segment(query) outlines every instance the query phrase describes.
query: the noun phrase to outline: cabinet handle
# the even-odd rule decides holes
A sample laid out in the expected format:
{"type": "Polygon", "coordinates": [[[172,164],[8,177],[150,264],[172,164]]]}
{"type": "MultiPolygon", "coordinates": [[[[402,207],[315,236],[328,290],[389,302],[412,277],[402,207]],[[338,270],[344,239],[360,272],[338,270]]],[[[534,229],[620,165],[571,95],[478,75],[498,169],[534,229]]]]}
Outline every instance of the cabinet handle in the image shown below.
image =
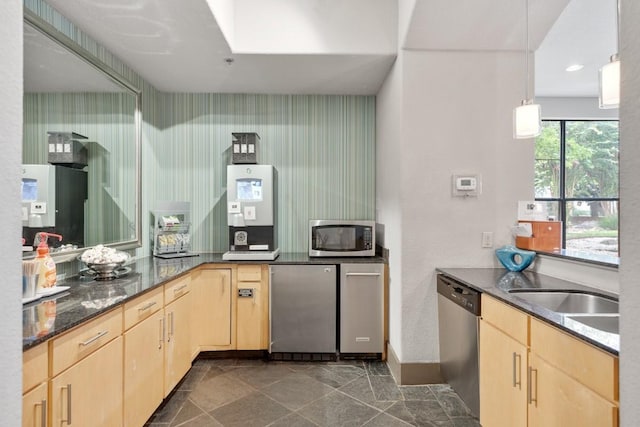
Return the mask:
{"type": "Polygon", "coordinates": [[[47,400],[45,399],[38,403],[34,406],[41,406],[41,427],[46,427],[47,423],[47,400]]]}
{"type": "Polygon", "coordinates": [[[160,328],[159,347],[157,348],[162,349],[162,345],[164,338],[165,333],[164,322],[164,318],[160,318],[162,319],[159,319],[160,323],[160,328]]]}
{"type": "Polygon", "coordinates": [[[65,422],[67,425],[71,425],[72,421],[72,391],[71,384],[67,384],[67,386],[61,388],[67,390],[67,417],[66,419],[62,419],[61,422],[65,422]]]}
{"type": "Polygon", "coordinates": [[[535,401],[535,405],[537,408],[537,369],[530,367],[529,366],[528,371],[528,400],[529,404],[533,404],[535,401]],[[533,373],[535,370],[536,376],[535,374],[536,380],[536,396],[534,399],[533,394],[533,373]]]}
{"type": "Polygon", "coordinates": [[[108,330],[100,332],[93,337],[83,342],[79,343],[80,346],[87,346],[92,343],[96,341],[107,334],[108,334],[109,331],[108,330]]]}
{"type": "Polygon", "coordinates": [[[516,353],[517,352],[513,352],[513,361],[512,359],[513,367],[513,387],[517,387],[521,390],[521,355],[516,353]],[[516,358],[518,362],[516,366],[516,358]]]}
{"type": "Polygon", "coordinates": [[[382,275],[379,273],[358,273],[352,272],[354,273],[346,273],[346,275],[347,277],[352,276],[374,276],[376,277],[382,275]]]}
{"type": "Polygon", "coordinates": [[[175,294],[181,291],[186,288],[187,288],[188,285],[186,284],[183,285],[175,289],[174,290],[174,294],[175,294]]]}
{"type": "Polygon", "coordinates": [[[155,301],[151,301],[153,302],[150,302],[144,306],[139,308],[138,307],[138,312],[147,310],[157,304],[157,302],[155,301]]]}

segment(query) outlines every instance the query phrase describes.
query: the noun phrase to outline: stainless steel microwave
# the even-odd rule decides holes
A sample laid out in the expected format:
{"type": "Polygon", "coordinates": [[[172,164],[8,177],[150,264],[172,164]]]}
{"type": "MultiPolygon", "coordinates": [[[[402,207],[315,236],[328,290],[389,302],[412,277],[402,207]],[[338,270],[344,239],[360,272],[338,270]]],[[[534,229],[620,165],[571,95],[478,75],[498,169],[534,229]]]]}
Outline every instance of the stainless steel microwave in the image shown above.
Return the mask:
{"type": "Polygon", "coordinates": [[[309,226],[309,257],[348,257],[375,256],[375,222],[366,220],[311,220],[309,226]]]}

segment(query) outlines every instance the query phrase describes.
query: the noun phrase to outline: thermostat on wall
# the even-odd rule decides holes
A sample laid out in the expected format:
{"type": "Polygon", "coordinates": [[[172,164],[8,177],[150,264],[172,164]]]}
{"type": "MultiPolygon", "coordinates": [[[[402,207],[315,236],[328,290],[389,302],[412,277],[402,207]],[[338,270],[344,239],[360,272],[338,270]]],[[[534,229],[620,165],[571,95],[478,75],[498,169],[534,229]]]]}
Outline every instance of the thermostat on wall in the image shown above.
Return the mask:
{"type": "Polygon", "coordinates": [[[476,197],[480,194],[481,186],[481,180],[480,175],[475,174],[471,174],[465,175],[454,174],[452,178],[452,188],[453,196],[461,197],[476,196],[476,197]]]}

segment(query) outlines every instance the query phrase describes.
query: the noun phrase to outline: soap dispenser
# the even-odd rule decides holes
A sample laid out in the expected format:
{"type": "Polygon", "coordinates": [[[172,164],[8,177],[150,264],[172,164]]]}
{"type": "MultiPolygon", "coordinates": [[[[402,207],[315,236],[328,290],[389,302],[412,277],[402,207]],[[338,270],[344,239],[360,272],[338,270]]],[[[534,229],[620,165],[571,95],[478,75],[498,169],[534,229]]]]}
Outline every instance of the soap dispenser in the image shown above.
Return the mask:
{"type": "Polygon", "coordinates": [[[37,255],[35,259],[39,265],[38,269],[39,275],[36,287],[36,292],[38,292],[45,288],[49,288],[55,286],[57,278],[56,279],[57,274],[55,262],[50,255],[47,243],[48,237],[57,237],[61,241],[63,236],[56,234],[43,232],[39,232],[36,236],[39,242],[37,249],[37,255]]]}

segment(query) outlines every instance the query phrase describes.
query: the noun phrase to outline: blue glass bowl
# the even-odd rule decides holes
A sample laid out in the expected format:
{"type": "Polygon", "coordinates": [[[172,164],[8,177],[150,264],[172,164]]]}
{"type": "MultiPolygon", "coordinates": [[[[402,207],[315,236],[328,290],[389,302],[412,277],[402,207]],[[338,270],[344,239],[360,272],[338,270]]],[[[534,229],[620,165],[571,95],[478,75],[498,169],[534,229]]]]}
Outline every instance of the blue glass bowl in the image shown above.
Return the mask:
{"type": "Polygon", "coordinates": [[[509,245],[496,249],[495,253],[500,262],[507,270],[519,272],[527,268],[535,258],[536,252],[532,251],[523,250],[510,245],[509,245]]]}

